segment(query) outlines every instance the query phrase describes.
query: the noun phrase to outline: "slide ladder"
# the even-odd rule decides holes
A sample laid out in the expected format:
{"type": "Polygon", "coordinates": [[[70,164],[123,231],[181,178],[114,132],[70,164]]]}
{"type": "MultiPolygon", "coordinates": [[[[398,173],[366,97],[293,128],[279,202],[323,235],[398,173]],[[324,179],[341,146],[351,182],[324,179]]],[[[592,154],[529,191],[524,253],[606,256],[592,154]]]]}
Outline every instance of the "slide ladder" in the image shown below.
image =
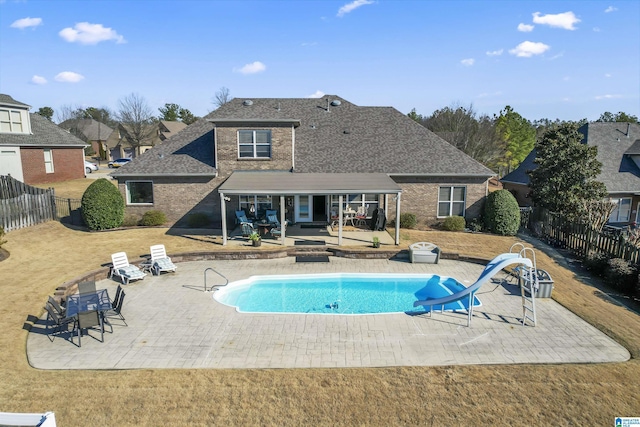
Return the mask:
{"type": "Polygon", "coordinates": [[[535,258],[535,254],[531,248],[522,249],[523,258],[526,256],[527,251],[531,251],[533,261],[533,265],[529,267],[521,269],[519,277],[523,311],[522,326],[526,325],[527,320],[532,321],[534,328],[536,325],[536,318],[535,295],[539,287],[535,258]]]}

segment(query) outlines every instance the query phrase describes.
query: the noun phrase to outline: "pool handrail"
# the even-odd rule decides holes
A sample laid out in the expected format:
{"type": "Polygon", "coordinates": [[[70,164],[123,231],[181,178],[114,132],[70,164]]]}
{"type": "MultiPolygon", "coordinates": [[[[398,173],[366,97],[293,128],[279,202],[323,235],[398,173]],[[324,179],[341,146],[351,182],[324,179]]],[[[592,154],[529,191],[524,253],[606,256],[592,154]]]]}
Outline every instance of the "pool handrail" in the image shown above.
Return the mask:
{"type": "Polygon", "coordinates": [[[416,301],[413,304],[414,307],[423,306],[430,306],[430,313],[434,312],[432,307],[460,300],[469,295],[468,322],[467,326],[470,326],[473,309],[473,298],[475,293],[480,287],[486,283],[496,274],[508,266],[514,264],[520,264],[530,268],[534,267],[532,260],[528,258],[521,257],[519,253],[504,253],[497,256],[485,266],[485,268],[474,284],[460,291],[445,297],[416,301]]]}

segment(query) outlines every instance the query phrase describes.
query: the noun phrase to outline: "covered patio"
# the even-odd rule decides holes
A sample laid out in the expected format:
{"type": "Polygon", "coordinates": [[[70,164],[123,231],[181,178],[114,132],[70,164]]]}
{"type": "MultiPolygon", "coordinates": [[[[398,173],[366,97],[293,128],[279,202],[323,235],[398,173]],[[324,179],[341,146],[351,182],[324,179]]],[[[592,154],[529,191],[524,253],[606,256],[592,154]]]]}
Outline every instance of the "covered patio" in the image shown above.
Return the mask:
{"type": "MultiPolygon", "coordinates": [[[[227,222],[228,221],[227,204],[232,199],[228,196],[259,195],[279,197],[279,207],[287,207],[285,197],[296,196],[337,196],[339,207],[345,206],[345,197],[350,194],[371,194],[384,195],[385,202],[390,194],[395,202],[395,217],[399,219],[401,202],[401,189],[388,175],[380,173],[344,173],[338,174],[316,173],[301,173],[277,171],[236,171],[218,188],[221,204],[223,246],[227,244],[229,238],[227,222]]],[[[341,207],[338,212],[337,245],[342,246],[345,242],[345,234],[344,225],[345,213],[341,207]]],[[[287,235],[293,231],[284,227],[278,241],[282,246],[287,245],[287,235]]],[[[399,226],[399,221],[395,221],[395,236],[392,243],[398,245],[400,241],[399,226]]],[[[279,213],[279,222],[285,224],[287,220],[285,209],[280,208],[279,213]]],[[[376,235],[389,235],[385,232],[380,231],[376,235]]],[[[355,231],[355,233],[363,233],[362,239],[367,232],[355,231]]],[[[327,233],[331,234],[332,230],[327,227],[327,233]]],[[[368,240],[370,242],[374,235],[370,235],[368,240]]],[[[389,204],[384,203],[386,210],[389,204]]],[[[324,209],[329,210],[328,204],[324,209]]],[[[352,237],[359,240],[357,235],[352,237]]]]}

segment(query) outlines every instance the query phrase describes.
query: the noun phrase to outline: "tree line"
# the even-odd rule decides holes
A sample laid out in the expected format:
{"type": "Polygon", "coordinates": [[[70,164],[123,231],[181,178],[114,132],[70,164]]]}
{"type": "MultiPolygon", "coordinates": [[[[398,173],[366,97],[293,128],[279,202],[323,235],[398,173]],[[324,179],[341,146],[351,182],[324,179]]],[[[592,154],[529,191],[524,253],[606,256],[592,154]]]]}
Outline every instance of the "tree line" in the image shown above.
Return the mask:
{"type": "MultiPolygon", "coordinates": [[[[542,119],[534,121],[527,120],[508,105],[497,115],[478,114],[474,109],[473,105],[465,106],[455,104],[435,111],[429,117],[418,114],[414,108],[408,116],[481,163],[495,171],[499,176],[503,176],[516,168],[526,157],[547,132],[571,125],[577,128],[586,123],[587,119],[572,121],[542,119]]],[[[615,113],[605,112],[598,118],[597,122],[625,122],[638,123],[638,117],[622,112],[615,113]]]]}

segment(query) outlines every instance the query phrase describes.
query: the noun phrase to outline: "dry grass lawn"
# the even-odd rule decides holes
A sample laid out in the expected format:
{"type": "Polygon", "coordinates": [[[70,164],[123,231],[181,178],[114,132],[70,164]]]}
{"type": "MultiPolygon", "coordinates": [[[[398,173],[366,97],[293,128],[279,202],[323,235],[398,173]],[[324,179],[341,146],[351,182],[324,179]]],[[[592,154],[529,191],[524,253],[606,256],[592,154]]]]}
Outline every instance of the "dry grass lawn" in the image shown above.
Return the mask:
{"type": "MultiPolygon", "coordinates": [[[[55,188],[55,195],[60,197],[67,198],[81,199],[84,192],[89,185],[96,180],[89,178],[82,178],[78,179],[60,182],[43,184],[34,184],[35,187],[47,189],[48,188],[55,188]]],[[[117,186],[117,182],[115,180],[111,180],[106,174],[102,174],[101,177],[105,178],[117,186]]]]}
{"type": "MultiPolygon", "coordinates": [[[[101,425],[110,426],[145,425],[446,425],[613,425],[614,416],[640,416],[640,316],[604,298],[601,292],[581,280],[541,251],[537,251],[539,267],[548,270],[555,280],[554,298],[626,346],[634,357],[626,363],[581,365],[511,365],[357,369],[207,370],[53,371],[41,371],[29,367],[25,354],[27,332],[22,329],[28,315],[41,315],[45,300],[59,284],[108,261],[112,252],[124,250],[131,255],[147,253],[149,242],[162,242],[173,252],[221,249],[216,243],[165,234],[166,229],[156,228],[98,233],[90,233],[69,229],[55,221],[8,233],[5,247],[12,255],[0,264],[0,346],[2,357],[0,368],[0,410],[26,412],[55,411],[59,426],[101,425]]],[[[404,245],[421,240],[434,241],[447,252],[489,258],[508,249],[516,239],[478,234],[402,231],[404,245]]]]}

